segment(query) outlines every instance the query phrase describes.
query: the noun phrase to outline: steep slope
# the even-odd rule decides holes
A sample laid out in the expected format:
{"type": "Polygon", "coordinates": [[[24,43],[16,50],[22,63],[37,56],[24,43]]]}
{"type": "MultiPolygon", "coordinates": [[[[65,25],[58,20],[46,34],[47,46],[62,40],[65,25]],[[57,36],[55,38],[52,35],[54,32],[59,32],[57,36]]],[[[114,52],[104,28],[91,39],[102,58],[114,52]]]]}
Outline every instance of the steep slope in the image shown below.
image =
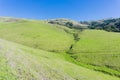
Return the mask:
{"type": "MultiPolygon", "coordinates": [[[[100,30],[86,30],[81,33],[80,33],[79,37],[80,35],[80,40],[75,44],[71,51],[73,51],[71,52],[76,54],[72,54],[72,56],[73,58],[81,63],[89,64],[89,65],[93,65],[93,67],[92,68],[96,70],[104,72],[112,75],[116,75],[116,76],[120,77],[120,51],[119,53],[120,47],[120,33],[108,32],[100,30]]],[[[89,67],[91,66],[87,66],[89,67]]]]}
{"type": "Polygon", "coordinates": [[[70,45],[72,44],[74,40],[73,39],[73,35],[69,32],[71,32],[71,29],[68,28],[63,26],[55,25],[48,24],[47,22],[43,21],[27,20],[23,19],[7,18],[1,18],[0,23],[0,38],[6,39],[11,41],[16,42],[29,46],[40,49],[42,49],[50,51],[58,51],[56,52],[62,51],[66,51],[68,50],[70,45]]]}
{"type": "Polygon", "coordinates": [[[68,55],[62,54],[62,55],[60,54],[48,52],[41,50],[31,48],[17,44],[13,43],[3,40],[0,39],[0,74],[0,79],[3,80],[120,80],[119,78],[112,76],[107,75],[102,73],[93,71],[79,66],[74,64],[71,61],[70,63],[70,58],[68,55]]]}

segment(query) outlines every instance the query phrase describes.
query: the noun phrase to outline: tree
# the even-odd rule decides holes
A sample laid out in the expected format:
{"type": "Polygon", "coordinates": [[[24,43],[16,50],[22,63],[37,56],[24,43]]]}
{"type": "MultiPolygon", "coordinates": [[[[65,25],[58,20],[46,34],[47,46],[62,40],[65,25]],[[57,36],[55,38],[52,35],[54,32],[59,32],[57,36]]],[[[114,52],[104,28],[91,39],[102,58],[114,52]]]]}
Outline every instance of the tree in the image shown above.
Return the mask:
{"type": "Polygon", "coordinates": [[[71,22],[67,22],[65,25],[71,28],[73,27],[73,23],[71,22]]]}

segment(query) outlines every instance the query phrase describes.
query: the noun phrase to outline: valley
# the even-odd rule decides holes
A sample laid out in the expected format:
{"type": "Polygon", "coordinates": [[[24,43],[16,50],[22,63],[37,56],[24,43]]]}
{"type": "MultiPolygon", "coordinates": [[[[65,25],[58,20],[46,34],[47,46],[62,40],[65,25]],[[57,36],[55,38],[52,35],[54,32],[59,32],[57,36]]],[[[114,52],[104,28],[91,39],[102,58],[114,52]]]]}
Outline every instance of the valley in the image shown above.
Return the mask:
{"type": "MultiPolygon", "coordinates": [[[[0,64],[0,80],[120,80],[120,51],[119,53],[120,47],[120,33],[112,32],[108,32],[103,30],[89,29],[85,27],[88,25],[81,26],[86,28],[83,29],[81,28],[75,28],[79,26],[78,25],[74,28],[69,27],[65,25],[57,24],[51,24],[47,21],[41,20],[33,20],[23,19],[11,18],[4,17],[0,18],[0,64]]],[[[79,24],[77,22],[71,21],[77,24],[79,24]]]]}

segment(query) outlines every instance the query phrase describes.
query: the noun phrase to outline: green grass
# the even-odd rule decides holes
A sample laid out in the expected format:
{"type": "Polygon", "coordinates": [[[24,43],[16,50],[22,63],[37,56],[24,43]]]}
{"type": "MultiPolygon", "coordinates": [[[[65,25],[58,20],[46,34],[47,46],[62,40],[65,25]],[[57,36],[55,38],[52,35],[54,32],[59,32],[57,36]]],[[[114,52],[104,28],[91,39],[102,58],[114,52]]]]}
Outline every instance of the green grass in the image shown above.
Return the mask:
{"type": "Polygon", "coordinates": [[[46,79],[49,80],[120,80],[120,79],[114,76],[112,76],[95,71],[90,70],[86,68],[79,66],[73,63],[71,59],[68,54],[62,53],[57,53],[49,52],[37,49],[30,48],[28,47],[13,43],[3,40],[0,39],[0,48],[1,46],[0,55],[0,60],[3,60],[1,65],[3,64],[4,66],[4,64],[8,67],[1,66],[0,69],[4,68],[2,73],[0,72],[0,78],[2,80],[8,80],[9,77],[9,80],[33,80],[31,79],[40,80],[46,79]],[[4,77],[1,77],[3,75],[4,73],[4,77]],[[6,62],[7,60],[7,64],[6,62]],[[6,70],[7,68],[8,70],[6,70]],[[8,72],[9,71],[9,74],[8,72]],[[5,77],[7,78],[4,78],[5,77]]]}
{"type": "Polygon", "coordinates": [[[70,29],[63,26],[53,25],[46,23],[48,22],[42,21],[26,20],[20,20],[22,21],[14,22],[1,22],[0,25],[0,38],[1,38],[15,42],[29,46],[35,48],[42,49],[46,50],[51,51],[61,52],[66,51],[68,50],[70,45],[74,42],[73,37],[74,36],[70,33],[71,31],[70,29]]]}
{"type": "Polygon", "coordinates": [[[1,55],[1,51],[0,54],[0,80],[9,80],[7,79],[15,80],[15,75],[14,75],[10,72],[12,71],[8,65],[7,64],[7,59],[6,59],[1,55]]]}
{"type": "Polygon", "coordinates": [[[92,69],[104,72],[105,73],[106,73],[120,77],[120,51],[119,53],[120,47],[120,33],[106,32],[107,31],[97,30],[86,30],[81,33],[80,34],[80,40],[76,43],[71,51],[73,52],[71,53],[75,53],[77,54],[72,54],[72,56],[73,58],[81,63],[87,64],[89,69],[90,67],[91,69],[91,66],[88,65],[92,65],[92,68],[92,69]]]}
{"type": "Polygon", "coordinates": [[[108,32],[100,30],[86,30],[82,32],[77,30],[73,30],[63,26],[49,24],[45,21],[26,20],[20,19],[16,19],[10,18],[9,21],[6,17],[5,20],[0,21],[0,64],[0,80],[53,80],[120,80],[120,68],[120,52],[119,54],[120,46],[120,33],[116,33],[108,32]],[[17,44],[9,42],[10,41],[15,42],[20,44],[17,44]],[[73,54],[67,54],[64,52],[71,53],[75,53],[73,54]],[[1,40],[4,39],[6,40],[1,40]],[[9,41],[4,41],[7,40],[9,41]],[[21,44],[23,45],[18,45],[21,44]],[[106,75],[109,74],[111,75],[106,75]]]}
{"type": "Polygon", "coordinates": [[[73,52],[77,53],[81,52],[86,53],[103,53],[101,52],[106,53],[112,53],[110,52],[114,53],[112,52],[117,53],[119,53],[120,46],[119,42],[120,44],[120,33],[106,32],[107,31],[97,30],[86,30],[81,33],[80,34],[80,41],[77,42],[77,45],[76,43],[73,49],[73,52]]]}

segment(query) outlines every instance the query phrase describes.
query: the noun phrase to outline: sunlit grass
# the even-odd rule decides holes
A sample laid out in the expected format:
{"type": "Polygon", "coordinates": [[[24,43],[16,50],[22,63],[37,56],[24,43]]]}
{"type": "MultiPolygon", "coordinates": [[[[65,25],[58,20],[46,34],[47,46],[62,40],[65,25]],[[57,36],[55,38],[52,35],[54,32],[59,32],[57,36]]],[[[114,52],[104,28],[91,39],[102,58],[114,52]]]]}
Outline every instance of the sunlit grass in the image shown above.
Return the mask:
{"type": "Polygon", "coordinates": [[[66,51],[68,50],[70,45],[72,44],[74,40],[73,39],[73,35],[66,32],[67,30],[69,33],[70,29],[68,28],[66,28],[62,26],[54,25],[49,24],[43,21],[25,21],[21,22],[12,22],[4,23],[6,22],[0,23],[0,38],[6,39],[11,41],[20,43],[24,45],[30,46],[34,48],[42,49],[50,51],[58,51],[56,52],[62,51],[66,51]]]}
{"type": "MultiPolygon", "coordinates": [[[[30,79],[40,80],[44,79],[51,80],[100,80],[119,80],[119,78],[112,76],[108,75],[95,71],[90,70],[86,68],[84,68],[78,65],[74,64],[74,61],[73,63],[70,56],[64,53],[57,53],[49,52],[37,49],[35,49],[20,45],[13,43],[7,42],[9,41],[0,40],[0,43],[1,47],[2,47],[0,56],[2,56],[5,58],[3,59],[8,61],[7,63],[3,61],[2,63],[7,65],[9,67],[8,69],[4,71],[4,73],[8,73],[8,70],[11,70],[10,71],[9,75],[7,74],[4,74],[4,77],[10,77],[9,80],[13,80],[14,76],[16,80],[32,80],[30,79]]],[[[6,67],[2,66],[1,65],[0,69],[2,68],[6,69],[6,67]]],[[[0,76],[1,79],[4,80],[8,80],[4,78],[0,76]]],[[[2,75],[1,72],[0,75],[2,75]]]]}
{"type": "Polygon", "coordinates": [[[120,47],[120,33],[106,32],[107,31],[97,30],[85,30],[87,31],[83,31],[80,35],[80,41],[75,44],[73,48],[73,51],[71,52],[76,53],[72,55],[73,58],[81,63],[84,63],[90,65],[95,66],[94,69],[113,75],[116,75],[120,77],[120,51],[119,53],[120,47]],[[109,71],[109,69],[115,70],[115,72],[113,71],[109,71]],[[98,68],[96,69],[96,67],[100,67],[98,68]]]}

